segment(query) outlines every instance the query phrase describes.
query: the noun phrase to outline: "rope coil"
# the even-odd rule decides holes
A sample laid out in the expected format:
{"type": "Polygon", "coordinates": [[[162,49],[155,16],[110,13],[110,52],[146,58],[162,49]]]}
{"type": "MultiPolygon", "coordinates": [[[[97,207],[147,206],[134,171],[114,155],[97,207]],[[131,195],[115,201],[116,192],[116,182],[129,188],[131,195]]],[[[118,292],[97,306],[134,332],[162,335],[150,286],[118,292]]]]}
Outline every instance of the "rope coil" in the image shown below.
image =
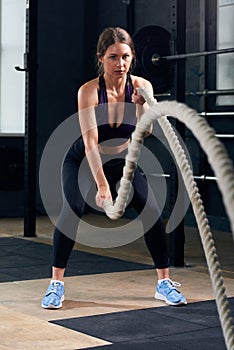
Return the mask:
{"type": "Polygon", "coordinates": [[[228,301],[226,294],[219,262],[213,238],[200,194],[191,169],[184,151],[166,115],[173,116],[186,125],[193,133],[208,156],[208,160],[213,169],[218,181],[218,185],[222,194],[226,211],[229,218],[234,240],[234,172],[233,165],[228,156],[225,148],[215,135],[215,131],[211,128],[204,118],[198,116],[196,111],[181,103],[165,101],[157,103],[151,95],[143,88],[139,88],[139,92],[145,99],[150,108],[143,114],[132,135],[132,142],[129,144],[128,151],[123,172],[123,176],[115,203],[105,202],[104,209],[108,217],[115,220],[121,217],[125,209],[130,190],[131,181],[138,159],[145,131],[149,129],[150,125],[157,120],[165,135],[181,172],[184,182],[192,204],[206,258],[212,284],[216,300],[217,307],[226,345],[228,350],[234,350],[234,328],[228,301]]]}

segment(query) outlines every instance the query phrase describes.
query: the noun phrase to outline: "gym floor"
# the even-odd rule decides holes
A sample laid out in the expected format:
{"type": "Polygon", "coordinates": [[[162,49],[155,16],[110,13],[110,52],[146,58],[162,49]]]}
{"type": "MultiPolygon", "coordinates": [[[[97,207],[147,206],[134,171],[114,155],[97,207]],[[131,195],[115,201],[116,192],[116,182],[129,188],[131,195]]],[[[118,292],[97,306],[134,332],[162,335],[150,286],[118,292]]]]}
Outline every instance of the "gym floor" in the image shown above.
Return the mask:
{"type": "MultiPolygon", "coordinates": [[[[20,349],[24,350],[39,349],[64,349],[68,350],[79,349],[157,349],[198,349],[226,349],[214,299],[214,295],[198,232],[195,228],[185,228],[185,268],[171,268],[171,279],[182,284],[180,288],[187,298],[189,305],[181,307],[172,307],[154,299],[155,286],[157,278],[142,238],[121,247],[101,249],[76,244],[70,260],[65,279],[65,299],[62,310],[43,310],[40,305],[41,299],[47,288],[50,276],[50,265],[53,224],[45,217],[37,217],[37,237],[25,238],[23,234],[23,219],[0,219],[0,282],[0,340],[0,349],[20,349]]],[[[214,231],[214,236],[227,294],[229,299],[231,312],[234,312],[234,265],[233,242],[232,233],[214,231]]],[[[90,214],[85,218],[89,222],[105,226],[107,218],[90,214]]]]}

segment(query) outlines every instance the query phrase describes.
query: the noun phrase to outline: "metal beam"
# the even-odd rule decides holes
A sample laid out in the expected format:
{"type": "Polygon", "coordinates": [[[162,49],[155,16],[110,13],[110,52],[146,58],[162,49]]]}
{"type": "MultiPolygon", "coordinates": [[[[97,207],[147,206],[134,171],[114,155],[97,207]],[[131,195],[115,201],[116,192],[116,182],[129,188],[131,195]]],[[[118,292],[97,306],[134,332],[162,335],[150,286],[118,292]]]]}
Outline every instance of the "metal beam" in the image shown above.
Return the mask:
{"type": "Polygon", "coordinates": [[[37,0],[32,1],[27,1],[26,14],[26,42],[25,67],[21,70],[25,70],[26,74],[25,99],[25,141],[24,145],[25,153],[24,194],[25,201],[24,220],[24,236],[29,237],[34,237],[36,234],[36,178],[37,154],[36,150],[37,136],[37,4],[37,0]]]}
{"type": "Polygon", "coordinates": [[[234,114],[233,110],[232,112],[208,112],[204,111],[200,113],[199,114],[199,115],[207,117],[207,116],[210,117],[214,117],[212,116],[219,117],[232,117],[233,119],[234,114]]]}
{"type": "Polygon", "coordinates": [[[135,31],[135,0],[122,0],[122,1],[126,6],[127,4],[127,30],[132,36],[135,31]]]}
{"type": "MultiPolygon", "coordinates": [[[[185,50],[186,44],[186,0],[173,0],[171,3],[172,26],[171,30],[172,36],[172,41],[174,52],[179,54],[185,50]]],[[[185,263],[184,260],[184,245],[185,241],[184,224],[184,219],[173,230],[169,235],[169,257],[170,265],[176,267],[183,267],[185,263]]],[[[178,102],[185,102],[185,82],[186,72],[185,61],[181,60],[176,62],[175,71],[175,76],[173,90],[175,97],[178,102]]],[[[170,207],[170,212],[174,208],[178,193],[178,176],[182,176],[177,171],[176,165],[173,163],[171,167],[170,188],[170,199],[169,203],[170,207]]],[[[171,122],[179,133],[183,140],[185,139],[185,128],[184,124],[172,118],[171,122]]],[[[170,220],[173,225],[173,220],[171,217],[170,220]]]]}
{"type": "MultiPolygon", "coordinates": [[[[218,180],[217,177],[206,175],[194,175],[194,179],[205,181],[207,180],[208,181],[216,181],[218,180]]],[[[161,174],[153,173],[148,175],[159,178],[169,178],[172,176],[169,174],[161,174]]]]}
{"type": "MultiPolygon", "coordinates": [[[[201,96],[214,95],[218,96],[219,95],[233,95],[234,93],[234,89],[229,89],[215,90],[211,90],[205,89],[202,91],[194,91],[186,92],[185,95],[188,96],[201,96]]],[[[174,95],[170,92],[166,92],[168,93],[156,94],[154,96],[155,98],[160,97],[169,97],[174,95]]]]}
{"type": "Polygon", "coordinates": [[[156,65],[161,63],[159,62],[163,60],[172,61],[181,60],[189,58],[200,57],[202,56],[203,57],[211,55],[223,54],[232,53],[234,52],[234,48],[228,48],[226,49],[222,49],[210,51],[197,52],[191,53],[186,53],[174,55],[166,56],[159,56],[157,53],[153,54],[152,59],[151,59],[153,64],[156,65]]]}

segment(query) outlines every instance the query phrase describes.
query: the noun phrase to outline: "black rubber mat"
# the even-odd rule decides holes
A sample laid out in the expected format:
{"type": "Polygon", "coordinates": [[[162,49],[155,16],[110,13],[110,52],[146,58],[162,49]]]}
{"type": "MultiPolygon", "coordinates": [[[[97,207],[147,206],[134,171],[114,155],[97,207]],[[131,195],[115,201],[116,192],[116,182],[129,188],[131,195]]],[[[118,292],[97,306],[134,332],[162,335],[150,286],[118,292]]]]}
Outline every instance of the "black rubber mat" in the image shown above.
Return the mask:
{"type": "MultiPolygon", "coordinates": [[[[52,247],[46,244],[38,243],[19,238],[7,237],[0,237],[0,282],[7,282],[38,279],[51,277],[51,261],[52,247]]],[[[147,269],[152,269],[153,266],[142,264],[129,262],[118,259],[106,257],[99,255],[82,252],[74,250],[71,255],[66,272],[66,276],[84,275],[116,272],[147,269]]]]}
{"type": "MultiPolygon", "coordinates": [[[[99,338],[112,343],[111,345],[92,347],[92,349],[121,350],[135,349],[138,350],[171,350],[175,349],[202,350],[225,350],[226,348],[222,331],[218,315],[215,300],[202,302],[192,303],[182,307],[161,307],[113,313],[93,316],[51,321],[52,323],[99,338]]],[[[234,298],[229,298],[231,311],[234,312],[234,298]]]]}

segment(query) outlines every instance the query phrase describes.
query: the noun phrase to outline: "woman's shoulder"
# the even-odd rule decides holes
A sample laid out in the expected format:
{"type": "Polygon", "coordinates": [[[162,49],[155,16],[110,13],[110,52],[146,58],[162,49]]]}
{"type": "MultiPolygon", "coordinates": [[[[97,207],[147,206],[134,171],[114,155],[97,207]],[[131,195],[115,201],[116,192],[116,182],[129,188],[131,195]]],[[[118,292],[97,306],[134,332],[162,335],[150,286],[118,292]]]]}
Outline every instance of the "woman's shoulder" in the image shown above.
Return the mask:
{"type": "Polygon", "coordinates": [[[153,85],[148,80],[142,77],[137,76],[133,75],[131,75],[131,78],[134,89],[135,88],[142,86],[145,87],[150,87],[153,85]]]}
{"type": "Polygon", "coordinates": [[[132,83],[134,89],[136,89],[140,87],[144,87],[145,88],[153,93],[153,87],[150,81],[144,78],[136,76],[137,75],[131,75],[132,83]]]}
{"type": "Polygon", "coordinates": [[[99,86],[98,82],[99,80],[98,77],[87,82],[80,86],[80,87],[78,90],[78,103],[80,107],[81,108],[85,108],[90,106],[94,106],[98,104],[98,91],[97,93],[99,86]]]}
{"type": "Polygon", "coordinates": [[[92,90],[97,90],[99,87],[99,78],[97,77],[87,82],[80,86],[79,90],[77,91],[92,92],[92,90]]]}

